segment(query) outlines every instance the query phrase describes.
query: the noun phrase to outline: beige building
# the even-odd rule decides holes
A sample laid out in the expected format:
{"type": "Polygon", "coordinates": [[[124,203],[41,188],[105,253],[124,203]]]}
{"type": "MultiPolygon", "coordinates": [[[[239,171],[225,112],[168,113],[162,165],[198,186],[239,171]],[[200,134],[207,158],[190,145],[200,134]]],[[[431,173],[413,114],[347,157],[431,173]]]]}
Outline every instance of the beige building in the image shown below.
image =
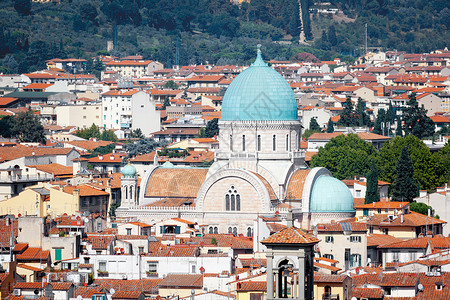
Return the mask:
{"type": "Polygon", "coordinates": [[[125,60],[121,61],[113,61],[106,63],[106,71],[116,71],[123,77],[141,77],[145,76],[152,75],[154,71],[161,70],[163,69],[163,64],[159,62],[155,61],[147,60],[146,61],[142,60],[138,61],[132,60],[125,60]]]}
{"type": "Polygon", "coordinates": [[[78,128],[87,128],[94,124],[99,127],[103,127],[102,116],[102,106],[99,102],[99,104],[85,105],[67,105],[59,106],[55,107],[55,111],[57,123],[57,125],[62,126],[75,126],[78,128]]]}
{"type": "Polygon", "coordinates": [[[365,223],[358,223],[343,222],[339,223],[319,224],[316,226],[317,234],[317,238],[320,239],[319,246],[321,256],[332,259],[338,260],[337,267],[347,270],[353,268],[364,266],[367,264],[367,231],[365,223]]]}

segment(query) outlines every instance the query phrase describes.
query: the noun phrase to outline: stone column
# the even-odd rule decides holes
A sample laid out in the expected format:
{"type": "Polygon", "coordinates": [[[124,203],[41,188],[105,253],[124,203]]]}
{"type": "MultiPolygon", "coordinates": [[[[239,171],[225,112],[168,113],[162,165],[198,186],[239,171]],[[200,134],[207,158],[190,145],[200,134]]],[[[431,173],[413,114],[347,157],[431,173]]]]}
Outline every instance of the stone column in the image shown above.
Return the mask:
{"type": "Polygon", "coordinates": [[[280,294],[279,285],[279,281],[278,283],[279,279],[278,272],[280,271],[276,270],[273,273],[275,277],[275,283],[276,291],[275,298],[279,298],[280,294]]]}
{"type": "Polygon", "coordinates": [[[273,299],[274,297],[274,277],[272,264],[273,262],[273,256],[272,254],[268,254],[266,255],[267,263],[267,270],[266,274],[267,282],[267,299],[273,299]]]}
{"type": "Polygon", "coordinates": [[[303,251],[298,256],[298,261],[299,265],[298,272],[299,275],[298,280],[298,288],[299,294],[297,298],[299,300],[305,300],[305,263],[304,258],[305,260],[305,255],[303,251]]]}

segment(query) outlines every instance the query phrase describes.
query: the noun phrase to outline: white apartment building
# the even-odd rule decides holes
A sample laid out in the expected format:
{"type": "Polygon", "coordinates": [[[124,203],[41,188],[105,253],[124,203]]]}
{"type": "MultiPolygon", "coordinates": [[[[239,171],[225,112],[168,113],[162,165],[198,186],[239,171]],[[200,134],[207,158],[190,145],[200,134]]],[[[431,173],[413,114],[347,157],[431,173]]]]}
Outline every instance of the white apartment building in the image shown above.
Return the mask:
{"type": "Polygon", "coordinates": [[[150,95],[145,92],[134,90],[117,91],[113,90],[102,94],[101,98],[103,110],[103,127],[106,129],[118,129],[127,130],[140,128],[143,134],[147,136],[154,132],[160,130],[160,112],[156,110],[154,102],[150,100],[150,95]]]}

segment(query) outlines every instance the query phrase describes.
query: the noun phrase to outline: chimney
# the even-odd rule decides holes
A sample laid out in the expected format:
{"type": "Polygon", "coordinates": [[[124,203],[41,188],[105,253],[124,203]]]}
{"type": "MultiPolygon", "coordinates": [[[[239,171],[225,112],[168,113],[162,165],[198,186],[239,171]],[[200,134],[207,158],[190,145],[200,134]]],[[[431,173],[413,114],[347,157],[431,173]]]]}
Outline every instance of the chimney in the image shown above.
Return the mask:
{"type": "Polygon", "coordinates": [[[400,219],[401,223],[404,223],[404,216],[403,212],[400,216],[400,219]]]}

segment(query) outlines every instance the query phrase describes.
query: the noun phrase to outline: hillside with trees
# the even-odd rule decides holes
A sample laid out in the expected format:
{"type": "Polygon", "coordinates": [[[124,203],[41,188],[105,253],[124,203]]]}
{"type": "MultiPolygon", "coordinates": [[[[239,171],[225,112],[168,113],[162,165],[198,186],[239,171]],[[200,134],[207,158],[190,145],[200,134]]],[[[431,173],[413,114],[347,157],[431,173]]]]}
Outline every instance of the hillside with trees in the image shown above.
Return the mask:
{"type": "Polygon", "coordinates": [[[176,49],[178,49],[180,64],[214,63],[218,64],[247,63],[254,57],[256,43],[263,43],[265,57],[282,60],[289,59],[299,52],[310,52],[323,61],[337,57],[352,60],[342,55],[357,55],[363,39],[363,24],[368,23],[369,45],[393,49],[421,52],[443,47],[449,39],[448,28],[450,18],[448,4],[443,0],[434,1],[429,5],[424,1],[347,1],[339,0],[330,2],[341,9],[353,21],[345,22],[321,15],[308,13],[313,0],[300,0],[304,24],[300,23],[299,0],[254,0],[237,5],[225,0],[63,0],[59,2],[40,3],[29,0],[5,0],[0,2],[0,72],[11,73],[34,71],[43,67],[46,59],[71,57],[88,58],[100,54],[106,54],[106,41],[113,41],[117,27],[117,49],[113,54],[117,56],[140,54],[146,58],[160,61],[169,67],[177,63],[176,49]],[[313,46],[298,45],[301,27],[305,31],[306,42],[313,46]]]}

